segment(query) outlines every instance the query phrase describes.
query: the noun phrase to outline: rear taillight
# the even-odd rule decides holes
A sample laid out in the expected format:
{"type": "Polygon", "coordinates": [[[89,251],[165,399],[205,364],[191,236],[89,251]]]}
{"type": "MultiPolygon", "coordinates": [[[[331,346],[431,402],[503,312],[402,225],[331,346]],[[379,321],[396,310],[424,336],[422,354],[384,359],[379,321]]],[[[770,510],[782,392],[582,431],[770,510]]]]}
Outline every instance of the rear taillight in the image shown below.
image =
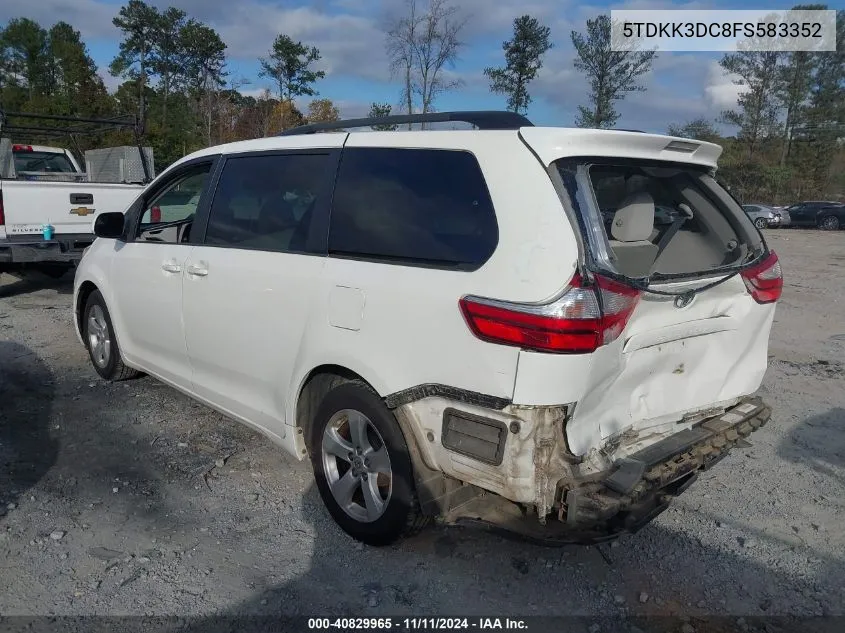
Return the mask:
{"type": "Polygon", "coordinates": [[[782,271],[777,255],[772,251],[763,261],[741,272],[741,276],[749,292],[756,302],[763,304],[775,302],[781,297],[783,285],[782,271]]]}
{"type": "Polygon", "coordinates": [[[498,344],[518,346],[528,350],[558,353],[588,353],[617,339],[623,331],[640,297],[640,291],[597,275],[596,284],[587,286],[577,273],[566,292],[551,303],[539,305],[513,303],[474,297],[464,297],[459,303],[470,330],[480,339],[498,344]]]}

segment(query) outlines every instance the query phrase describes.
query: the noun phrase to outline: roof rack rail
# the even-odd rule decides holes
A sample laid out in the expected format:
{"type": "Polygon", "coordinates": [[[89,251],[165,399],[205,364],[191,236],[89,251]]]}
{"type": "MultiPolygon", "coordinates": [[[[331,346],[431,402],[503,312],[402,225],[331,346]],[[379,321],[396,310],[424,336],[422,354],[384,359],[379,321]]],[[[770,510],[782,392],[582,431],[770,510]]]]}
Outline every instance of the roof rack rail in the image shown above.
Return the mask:
{"type": "Polygon", "coordinates": [[[321,131],[340,130],[347,128],[422,123],[461,122],[469,123],[482,130],[514,130],[524,127],[533,127],[532,123],[523,115],[508,111],[458,111],[403,115],[392,115],[384,117],[351,119],[332,122],[307,124],[281,132],[279,136],[311,134],[321,131]]]}
{"type": "Polygon", "coordinates": [[[614,131],[619,131],[637,133],[646,133],[645,131],[641,130],[634,129],[614,128],[614,131]]]}

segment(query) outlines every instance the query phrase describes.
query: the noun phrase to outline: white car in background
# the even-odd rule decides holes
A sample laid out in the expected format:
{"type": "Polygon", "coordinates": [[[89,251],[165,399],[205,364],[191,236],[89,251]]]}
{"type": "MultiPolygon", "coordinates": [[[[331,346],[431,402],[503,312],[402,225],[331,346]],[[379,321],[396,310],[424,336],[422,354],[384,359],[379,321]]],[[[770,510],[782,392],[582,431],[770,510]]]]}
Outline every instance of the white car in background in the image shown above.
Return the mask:
{"type": "Polygon", "coordinates": [[[755,394],[766,372],[768,337],[782,283],[779,261],[741,209],[712,177],[722,148],[707,143],[632,132],[537,127],[513,113],[442,113],[308,126],[278,136],[208,148],[182,159],[158,177],[127,211],[97,217],[97,238],[77,269],[73,300],[76,331],[100,377],[119,381],[144,372],[265,434],[296,459],[310,458],[319,492],[335,521],[354,538],[377,546],[391,542],[439,516],[449,523],[480,522],[551,542],[597,542],[646,524],[743,438],[768,421],[771,409],[755,394]],[[335,129],[411,121],[471,121],[479,130],[339,132],[335,129]],[[166,220],[151,211],[175,191],[193,202],[166,220]],[[616,209],[606,232],[601,209],[616,209]],[[654,223],[657,207],[665,209],[666,221],[654,223]]]}
{"type": "Polygon", "coordinates": [[[781,218],[780,217],[779,227],[784,228],[791,226],[791,220],[788,206],[773,206],[775,213],[780,214],[781,218]]]}
{"type": "Polygon", "coordinates": [[[775,228],[783,226],[783,214],[776,208],[771,206],[759,204],[747,204],[742,206],[743,209],[758,229],[771,228],[775,228]]]}

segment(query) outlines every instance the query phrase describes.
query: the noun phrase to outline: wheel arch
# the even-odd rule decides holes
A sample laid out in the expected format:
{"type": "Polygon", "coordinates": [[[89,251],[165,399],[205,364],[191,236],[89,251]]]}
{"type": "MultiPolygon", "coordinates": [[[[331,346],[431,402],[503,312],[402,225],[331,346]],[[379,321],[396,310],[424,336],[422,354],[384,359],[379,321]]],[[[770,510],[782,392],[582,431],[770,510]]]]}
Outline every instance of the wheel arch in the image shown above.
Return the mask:
{"type": "MultiPolygon", "coordinates": [[[[372,382],[360,373],[340,364],[325,363],[315,367],[308,372],[300,383],[294,404],[295,441],[297,445],[296,452],[298,458],[306,458],[310,453],[311,447],[306,445],[310,440],[312,422],[323,396],[331,389],[346,382],[359,382],[369,387],[383,402],[386,394],[376,389],[372,382]]],[[[408,449],[412,467],[414,496],[422,515],[416,526],[410,533],[419,529],[427,523],[430,518],[441,514],[448,505],[451,489],[449,483],[441,471],[436,471],[427,466],[420,450],[419,441],[407,417],[394,413],[394,417],[398,428],[405,440],[408,449]]]]}
{"type": "Polygon", "coordinates": [[[84,336],[83,327],[83,313],[86,304],[91,294],[99,289],[95,283],[89,280],[86,280],[81,284],[77,293],[76,305],[74,307],[76,318],[76,327],[80,337],[84,336]]]}
{"type": "MultiPolygon", "coordinates": [[[[296,429],[296,435],[307,444],[307,440],[310,436],[310,426],[322,398],[332,388],[345,382],[362,382],[372,389],[379,397],[383,397],[374,384],[359,372],[340,364],[324,363],[313,368],[300,380],[293,405],[293,424],[296,429]]],[[[301,456],[305,455],[302,450],[298,450],[301,456]]]]}

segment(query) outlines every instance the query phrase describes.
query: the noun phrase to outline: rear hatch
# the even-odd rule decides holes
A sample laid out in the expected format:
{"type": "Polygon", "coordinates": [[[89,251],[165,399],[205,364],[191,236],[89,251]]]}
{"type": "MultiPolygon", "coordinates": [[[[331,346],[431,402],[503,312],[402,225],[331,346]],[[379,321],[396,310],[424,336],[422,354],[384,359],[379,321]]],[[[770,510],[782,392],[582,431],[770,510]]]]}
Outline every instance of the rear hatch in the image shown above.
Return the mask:
{"type": "MultiPolygon", "coordinates": [[[[640,440],[672,431],[685,416],[688,420],[757,391],[766,369],[769,331],[782,284],[779,262],[739,205],[713,177],[719,146],[654,135],[589,130],[558,138],[538,127],[522,130],[523,139],[548,167],[581,244],[581,278],[607,285],[606,279],[622,288],[619,292],[595,291],[605,315],[618,310],[623,319],[588,355],[581,354],[578,399],[573,417],[566,428],[571,450],[580,455],[617,434],[633,431],[640,440]]],[[[560,365],[571,373],[575,359],[570,354],[560,365]]]]}

